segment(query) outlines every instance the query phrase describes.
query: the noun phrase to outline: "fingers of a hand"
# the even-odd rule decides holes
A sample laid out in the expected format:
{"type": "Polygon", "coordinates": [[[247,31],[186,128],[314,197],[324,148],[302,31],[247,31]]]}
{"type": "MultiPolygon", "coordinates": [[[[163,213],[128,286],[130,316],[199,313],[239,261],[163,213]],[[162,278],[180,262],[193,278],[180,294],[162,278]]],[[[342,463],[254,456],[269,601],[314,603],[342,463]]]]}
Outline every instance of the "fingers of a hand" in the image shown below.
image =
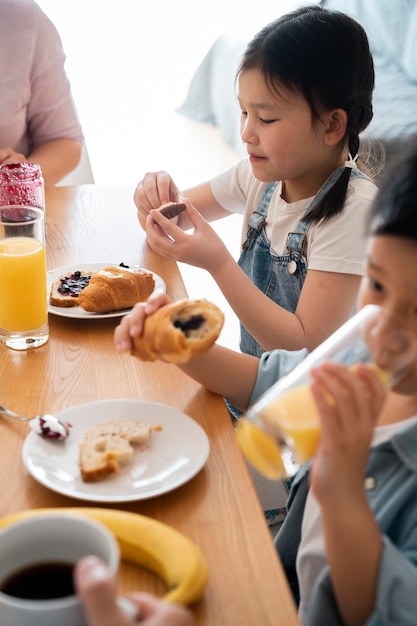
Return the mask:
{"type": "MultiPolygon", "coordinates": [[[[153,205],[156,209],[162,204],[172,200],[177,200],[177,189],[170,175],[165,171],[158,171],[155,176],[155,183],[150,178],[149,182],[152,184],[152,188],[149,192],[154,194],[155,189],[157,193],[157,203],[153,205]]],[[[145,189],[147,192],[147,184],[149,180],[145,179],[145,189]]]]}
{"type": "Polygon", "coordinates": [[[2,164],[11,163],[17,163],[25,161],[26,159],[25,155],[21,153],[14,152],[14,151],[10,149],[6,149],[6,150],[3,156],[0,156],[0,160],[2,164]]]}
{"type": "MultiPolygon", "coordinates": [[[[342,365],[331,363],[326,363],[312,372],[312,378],[315,386],[312,390],[314,397],[324,394],[329,394],[334,401],[333,420],[339,420],[339,426],[346,431],[359,434],[361,430],[368,429],[373,426],[382,404],[384,396],[373,377],[364,372],[362,376],[358,375],[358,370],[353,371],[342,365]]],[[[319,408],[322,418],[326,419],[327,412],[319,397],[319,408]]]]}
{"type": "Polygon", "coordinates": [[[342,364],[330,362],[325,362],[317,368],[314,368],[312,375],[313,379],[318,377],[321,381],[327,387],[327,391],[331,394],[336,404],[340,404],[343,399],[346,399],[346,395],[358,390],[361,388],[361,384],[356,374],[349,368],[342,364]]]}
{"type": "Polygon", "coordinates": [[[157,185],[157,173],[146,173],[143,179],[137,185],[134,195],[135,202],[140,211],[147,213],[153,208],[157,208],[160,204],[157,185]]]}
{"type": "Polygon", "coordinates": [[[182,606],[174,604],[168,604],[154,596],[147,593],[131,593],[128,598],[135,602],[140,609],[141,619],[146,621],[149,626],[165,626],[168,624],[171,626],[195,626],[195,622],[190,610],[182,606]]]}
{"type": "Polygon", "coordinates": [[[145,226],[147,241],[151,248],[155,250],[154,246],[161,240],[166,240],[166,243],[172,243],[173,239],[169,236],[167,231],[165,230],[166,226],[166,223],[168,223],[168,229],[170,224],[170,220],[161,214],[159,211],[151,209],[150,213],[148,215],[145,226]]]}
{"type": "Polygon", "coordinates": [[[137,207],[139,212],[146,216],[153,207],[146,195],[143,186],[143,181],[140,181],[137,186],[134,193],[134,202],[137,207]]]}
{"type": "Polygon", "coordinates": [[[116,328],[114,334],[114,340],[117,351],[130,351],[132,347],[132,338],[140,335],[143,328],[143,323],[146,316],[145,307],[147,303],[138,303],[133,308],[130,314],[129,314],[124,317],[116,328]]]}
{"type": "Polygon", "coordinates": [[[9,158],[9,162],[22,162],[26,160],[26,158],[24,154],[20,153],[13,153],[9,158]]]}
{"type": "Polygon", "coordinates": [[[380,409],[385,398],[384,390],[375,373],[370,368],[363,364],[359,364],[353,368],[348,368],[342,365],[330,364],[325,364],[324,368],[331,372],[339,381],[345,397],[345,402],[344,413],[347,414],[349,407],[352,413],[352,420],[356,418],[360,425],[364,425],[365,420],[373,423],[380,409]]]}
{"type": "Polygon", "coordinates": [[[6,161],[6,159],[8,159],[12,153],[11,149],[9,148],[4,148],[0,149],[0,163],[2,163],[6,161]]]}
{"type": "Polygon", "coordinates": [[[146,315],[150,315],[160,308],[172,302],[168,295],[164,294],[155,294],[151,295],[145,304],[145,311],[146,315]]]}
{"type": "Polygon", "coordinates": [[[319,411],[322,423],[324,422],[326,426],[326,430],[333,433],[344,429],[346,417],[354,410],[354,403],[351,397],[351,386],[353,375],[345,366],[333,363],[325,363],[311,371],[311,375],[312,381],[311,390],[319,411]]]}
{"type": "Polygon", "coordinates": [[[162,230],[166,233],[173,239],[177,239],[184,234],[184,231],[176,225],[176,222],[164,216],[160,211],[155,210],[150,212],[150,215],[156,224],[158,224],[162,230]]]}
{"type": "Polygon", "coordinates": [[[149,593],[141,592],[133,592],[129,593],[127,597],[137,605],[140,609],[141,618],[146,619],[150,618],[159,612],[161,608],[161,600],[155,596],[149,593]]]}
{"type": "Polygon", "coordinates": [[[387,397],[387,390],[382,383],[380,378],[373,370],[373,369],[363,364],[357,365],[356,374],[366,383],[368,390],[368,396],[375,406],[378,406],[380,410],[387,397]]]}
{"type": "Polygon", "coordinates": [[[317,407],[322,427],[323,433],[336,433],[340,428],[337,406],[336,402],[330,392],[328,385],[328,376],[321,370],[311,372],[312,381],[310,385],[310,389],[317,407]]]}
{"type": "Polygon", "coordinates": [[[162,204],[178,198],[178,190],[170,175],[164,171],[147,173],[138,185],[134,196],[143,204],[145,209],[157,208],[162,204]]]}
{"type": "Polygon", "coordinates": [[[114,344],[117,351],[122,352],[129,352],[132,347],[132,343],[129,331],[129,322],[124,318],[115,329],[114,334],[114,344]]]}
{"type": "Polygon", "coordinates": [[[340,379],[340,366],[330,363],[325,363],[313,368],[310,373],[313,383],[318,383],[322,394],[325,399],[327,399],[327,403],[332,407],[336,399],[331,391],[332,389],[336,395],[336,397],[341,390],[340,379]]]}
{"type": "Polygon", "coordinates": [[[171,299],[165,294],[156,294],[149,297],[148,301],[137,303],[129,314],[123,317],[121,321],[114,331],[114,341],[116,349],[121,352],[131,351],[132,347],[132,339],[138,337],[142,334],[146,317],[153,314],[158,309],[170,303],[171,299]]]}
{"type": "Polygon", "coordinates": [[[183,260],[180,256],[181,250],[176,248],[187,243],[187,239],[190,235],[186,234],[182,229],[177,226],[157,211],[151,211],[146,223],[146,233],[147,241],[152,250],[162,255],[179,261],[183,260]]]}
{"type": "Polygon", "coordinates": [[[75,583],[77,591],[82,601],[87,617],[89,626],[113,626],[116,624],[119,626],[128,626],[129,621],[124,618],[116,603],[116,592],[114,583],[106,567],[100,560],[95,557],[86,557],[77,564],[75,571],[75,583]]]}
{"type": "MultiPolygon", "coordinates": [[[[153,220],[148,222],[146,227],[157,227],[158,232],[168,236],[171,239],[177,242],[183,243],[189,235],[183,231],[183,229],[177,225],[177,219],[168,219],[157,211],[149,213],[153,220]]],[[[208,231],[212,232],[212,228],[209,224],[187,198],[183,200],[183,201],[186,206],[186,214],[194,229],[193,234],[198,234],[199,232],[208,231]]]]}

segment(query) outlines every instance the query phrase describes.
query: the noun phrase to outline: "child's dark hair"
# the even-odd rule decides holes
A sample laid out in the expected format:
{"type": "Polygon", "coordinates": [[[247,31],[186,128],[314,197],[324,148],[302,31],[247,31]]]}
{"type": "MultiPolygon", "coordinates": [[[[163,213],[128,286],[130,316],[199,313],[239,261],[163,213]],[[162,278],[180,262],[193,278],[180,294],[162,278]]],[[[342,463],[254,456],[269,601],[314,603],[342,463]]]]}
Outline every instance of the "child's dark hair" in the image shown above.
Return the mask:
{"type": "Polygon", "coordinates": [[[414,140],[405,153],[394,161],[386,170],[380,184],[379,191],[372,205],[370,213],[369,230],[371,235],[392,235],[417,240],[417,140],[414,140]]]}
{"type": "MultiPolygon", "coordinates": [[[[344,108],[348,117],[346,140],[348,150],[354,159],[359,152],[359,135],[368,125],[373,117],[372,94],[374,87],[374,66],[366,34],[361,25],[343,13],[313,5],[298,9],[279,18],[262,29],[248,44],[238,69],[237,76],[246,69],[259,69],[272,91],[279,93],[280,86],[302,94],[310,106],[314,118],[320,119],[320,111],[336,108],[344,108]]],[[[314,223],[328,220],[343,210],[351,169],[347,166],[339,179],[313,210],[304,217],[314,223]]]]}

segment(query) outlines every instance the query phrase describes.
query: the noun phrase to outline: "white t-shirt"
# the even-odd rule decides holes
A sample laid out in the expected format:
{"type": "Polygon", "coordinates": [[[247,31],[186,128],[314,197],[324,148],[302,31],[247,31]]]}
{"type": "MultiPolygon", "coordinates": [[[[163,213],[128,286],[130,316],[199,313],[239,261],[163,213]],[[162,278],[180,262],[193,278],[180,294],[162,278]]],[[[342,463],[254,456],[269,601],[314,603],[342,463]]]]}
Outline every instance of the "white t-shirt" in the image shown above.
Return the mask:
{"type": "MultiPolygon", "coordinates": [[[[364,270],[367,212],[377,192],[376,185],[364,177],[355,177],[349,182],[344,211],[336,217],[320,225],[315,224],[310,226],[307,237],[307,261],[309,269],[362,275],[364,270]]],[[[243,214],[242,243],[246,238],[249,216],[256,210],[267,184],[256,179],[252,172],[249,161],[246,157],[230,169],[211,180],[210,185],[213,194],[222,207],[231,212],[243,214]]],[[[273,193],[268,210],[266,232],[276,255],[287,255],[286,244],[288,233],[294,231],[313,198],[309,198],[292,203],[285,202],[281,196],[281,184],[279,183],[273,193]]]]}
{"type": "MultiPolygon", "coordinates": [[[[297,556],[296,568],[300,591],[299,617],[302,624],[306,623],[310,594],[320,572],[327,562],[326,555],[322,520],[320,507],[316,499],[310,490],[307,496],[302,523],[301,540],[297,556]]],[[[374,430],[371,446],[374,447],[388,440],[405,427],[417,422],[417,415],[400,422],[377,427],[374,430]]]]}

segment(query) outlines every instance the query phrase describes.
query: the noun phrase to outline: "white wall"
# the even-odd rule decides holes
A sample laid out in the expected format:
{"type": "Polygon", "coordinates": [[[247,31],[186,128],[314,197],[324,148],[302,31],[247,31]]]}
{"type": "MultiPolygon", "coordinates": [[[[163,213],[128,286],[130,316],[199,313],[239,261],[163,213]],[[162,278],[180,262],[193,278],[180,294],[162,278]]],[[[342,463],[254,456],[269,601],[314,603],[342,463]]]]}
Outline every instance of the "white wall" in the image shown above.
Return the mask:
{"type": "Polygon", "coordinates": [[[141,168],[152,169],[165,166],[156,164],[155,151],[163,152],[164,139],[172,130],[182,134],[182,129],[174,128],[169,121],[169,116],[185,97],[192,74],[215,38],[224,32],[236,30],[248,33],[248,37],[269,21],[299,3],[292,0],[258,0],[248,11],[243,0],[212,0],[206,3],[189,0],[36,0],[56,25],[62,38],[67,57],[66,67],[84,131],[95,177],[97,183],[126,183],[140,178],[141,168]]]}

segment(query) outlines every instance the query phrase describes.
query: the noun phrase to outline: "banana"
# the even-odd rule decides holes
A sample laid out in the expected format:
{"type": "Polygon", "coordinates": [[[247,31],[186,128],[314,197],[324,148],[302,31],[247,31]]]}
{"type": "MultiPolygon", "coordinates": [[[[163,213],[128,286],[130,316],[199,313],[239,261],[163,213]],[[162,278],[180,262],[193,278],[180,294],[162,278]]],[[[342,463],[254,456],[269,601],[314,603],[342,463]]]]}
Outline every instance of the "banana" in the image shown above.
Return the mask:
{"type": "Polygon", "coordinates": [[[208,576],[207,564],[199,548],[187,537],[169,526],[151,518],[134,513],[110,509],[100,508],[69,507],[56,509],[48,508],[29,510],[19,512],[0,519],[0,529],[12,523],[28,518],[45,514],[62,513],[68,513],[86,515],[93,518],[108,527],[118,540],[122,559],[140,565],[158,575],[167,584],[168,592],[164,597],[164,601],[189,605],[199,600],[204,591],[208,576]]]}

